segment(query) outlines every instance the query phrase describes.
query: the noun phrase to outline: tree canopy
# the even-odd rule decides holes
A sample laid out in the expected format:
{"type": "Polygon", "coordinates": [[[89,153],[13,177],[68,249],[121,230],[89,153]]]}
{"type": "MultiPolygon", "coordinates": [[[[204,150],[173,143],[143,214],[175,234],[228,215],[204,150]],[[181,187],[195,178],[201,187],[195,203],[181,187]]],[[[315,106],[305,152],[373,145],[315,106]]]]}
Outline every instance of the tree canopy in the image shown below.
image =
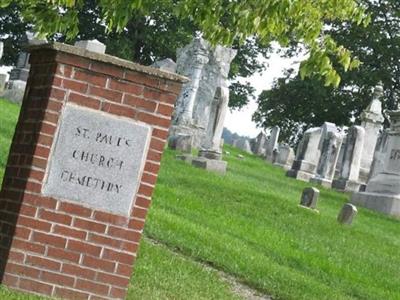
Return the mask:
{"type": "MultiPolygon", "coordinates": [[[[152,22],[151,13],[161,5],[169,6],[169,13],[174,15],[179,20],[188,19],[201,31],[205,38],[216,44],[231,45],[236,42],[243,43],[251,37],[256,37],[262,44],[267,45],[272,41],[277,41],[281,46],[286,46],[290,43],[303,43],[309,52],[309,59],[301,65],[302,75],[319,74],[324,77],[326,84],[339,85],[340,78],[331,61],[331,57],[336,58],[340,67],[346,70],[356,67],[359,63],[357,59],[352,58],[350,51],[339,45],[329,35],[324,33],[324,27],[327,22],[338,22],[349,21],[359,24],[368,24],[368,18],[362,6],[355,0],[253,0],[241,1],[219,0],[168,0],[154,1],[132,0],[97,0],[96,3],[100,13],[100,18],[96,21],[105,25],[110,32],[114,29],[120,32],[124,31],[131,20],[139,13],[145,16],[147,21],[152,22]]],[[[87,1],[81,0],[20,0],[16,1],[6,0],[0,0],[3,8],[15,3],[20,7],[22,16],[26,22],[33,24],[35,31],[45,35],[57,33],[63,33],[70,39],[76,36],[79,32],[79,13],[87,1]]]]}
{"type": "Polygon", "coordinates": [[[317,76],[301,80],[299,75],[288,72],[284,78],[277,79],[270,90],[262,92],[258,99],[258,108],[253,118],[260,127],[268,127],[276,125],[281,126],[281,138],[294,143],[304,130],[310,127],[319,126],[325,121],[331,121],[340,126],[349,126],[359,121],[359,116],[372,99],[373,88],[381,81],[384,88],[384,98],[382,99],[384,108],[395,109],[399,103],[400,95],[400,26],[400,2],[396,0],[363,0],[363,3],[371,17],[371,21],[366,28],[355,26],[349,22],[339,23],[332,23],[330,27],[326,32],[348,49],[363,62],[359,68],[348,72],[339,71],[342,81],[337,89],[325,86],[317,76]]]}

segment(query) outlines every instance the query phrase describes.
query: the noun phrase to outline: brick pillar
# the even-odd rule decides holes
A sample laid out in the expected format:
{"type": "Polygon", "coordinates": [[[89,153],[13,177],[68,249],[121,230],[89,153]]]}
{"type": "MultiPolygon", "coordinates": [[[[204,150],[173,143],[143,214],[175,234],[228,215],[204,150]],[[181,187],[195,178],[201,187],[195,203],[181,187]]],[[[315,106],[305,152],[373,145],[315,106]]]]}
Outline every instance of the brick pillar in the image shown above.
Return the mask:
{"type": "MultiPolygon", "coordinates": [[[[21,111],[11,147],[0,195],[0,274],[1,282],[11,288],[65,299],[124,299],[137,251],[160,165],[160,161],[166,140],[175,101],[183,83],[186,79],[177,75],[142,66],[113,57],[62,44],[55,43],[32,48],[30,58],[31,68],[21,111]],[[141,159],[130,159],[129,155],[123,157],[124,163],[133,163],[138,171],[138,180],[129,182],[136,186],[132,194],[130,209],[120,213],[107,209],[108,201],[120,200],[116,185],[101,184],[99,180],[95,184],[86,177],[63,176],[58,186],[61,194],[65,192],[65,187],[75,184],[77,193],[69,192],[72,197],[48,195],[45,191],[52,172],[51,165],[56,165],[57,161],[52,161],[59,150],[68,153],[69,144],[56,143],[63,135],[61,126],[66,110],[70,106],[89,116],[98,115],[101,120],[111,119],[115,122],[125,122],[131,126],[141,125],[148,133],[141,159]],[[99,209],[95,198],[103,192],[115,193],[113,197],[103,199],[105,206],[99,209]],[[79,194],[85,182],[87,187],[93,188],[93,197],[82,198],[79,194]]],[[[105,166],[100,153],[92,161],[95,165],[83,165],[82,171],[105,166]]],[[[124,146],[134,149],[137,145],[127,139],[124,146]]],[[[121,144],[113,136],[113,141],[98,138],[97,142],[104,141],[121,144]]],[[[89,164],[88,159],[80,152],[82,163],[89,164]]],[[[111,162],[107,167],[117,168],[111,162]]],[[[78,157],[78,152],[74,152],[74,158],[78,157]]],[[[124,184],[124,189],[132,186],[124,184]]]]}

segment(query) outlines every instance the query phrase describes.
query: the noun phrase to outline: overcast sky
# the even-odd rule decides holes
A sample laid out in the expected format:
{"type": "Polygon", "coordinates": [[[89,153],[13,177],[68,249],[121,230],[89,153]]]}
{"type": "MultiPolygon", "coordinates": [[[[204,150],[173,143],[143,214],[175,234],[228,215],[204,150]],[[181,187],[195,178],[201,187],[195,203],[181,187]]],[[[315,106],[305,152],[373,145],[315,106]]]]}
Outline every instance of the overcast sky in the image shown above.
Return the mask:
{"type": "MultiPolygon", "coordinates": [[[[281,58],[279,53],[273,53],[268,61],[266,61],[267,65],[267,69],[261,74],[256,74],[249,79],[249,81],[256,90],[257,97],[263,90],[270,88],[274,80],[275,79],[283,76],[284,70],[290,68],[298,68],[299,62],[298,64],[299,58],[289,59],[281,58]]],[[[259,133],[261,129],[256,127],[255,123],[251,121],[252,115],[258,107],[254,99],[246,107],[239,111],[228,112],[225,122],[225,126],[231,131],[245,136],[254,137],[259,133]]]]}

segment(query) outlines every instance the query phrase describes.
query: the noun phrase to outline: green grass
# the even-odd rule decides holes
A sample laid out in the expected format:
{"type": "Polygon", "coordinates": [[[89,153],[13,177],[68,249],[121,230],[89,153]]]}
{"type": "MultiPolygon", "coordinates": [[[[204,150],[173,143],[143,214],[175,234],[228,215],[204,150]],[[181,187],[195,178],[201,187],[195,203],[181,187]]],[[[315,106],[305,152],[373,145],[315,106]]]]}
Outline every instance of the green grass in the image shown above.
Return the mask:
{"type": "MultiPolygon", "coordinates": [[[[226,176],[219,176],[193,167],[175,159],[175,152],[167,150],[164,155],[152,206],[145,226],[145,235],[162,243],[172,250],[182,253],[190,259],[172,254],[165,248],[144,242],[141,247],[130,289],[130,296],[140,291],[142,299],[181,299],[214,299],[234,299],[228,288],[214,273],[200,267],[190,260],[206,263],[233,276],[250,286],[277,299],[400,299],[400,221],[361,208],[352,226],[340,226],[336,220],[337,214],[349,195],[321,188],[320,200],[318,204],[319,215],[298,207],[302,188],[311,185],[285,177],[283,170],[266,163],[258,158],[229,147],[225,147],[232,153],[224,158],[228,161],[228,172],[226,176]],[[245,156],[244,161],[236,158],[238,152],[245,156]],[[221,295],[219,289],[224,289],[221,295]]],[[[2,167],[5,161],[2,155],[1,161],[2,167]]]]}

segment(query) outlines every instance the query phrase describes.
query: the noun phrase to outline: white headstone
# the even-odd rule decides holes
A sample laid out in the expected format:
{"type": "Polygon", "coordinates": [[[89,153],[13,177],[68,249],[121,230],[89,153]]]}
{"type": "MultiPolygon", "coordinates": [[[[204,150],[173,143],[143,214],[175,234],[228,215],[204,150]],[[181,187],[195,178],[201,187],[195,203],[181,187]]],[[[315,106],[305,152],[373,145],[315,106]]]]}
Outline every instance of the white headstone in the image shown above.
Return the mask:
{"type": "Polygon", "coordinates": [[[172,59],[168,58],[165,59],[157,61],[153,64],[150,66],[157,68],[161,70],[166,71],[173,73],[177,72],[176,71],[177,65],[172,59]]]}
{"type": "Polygon", "coordinates": [[[75,42],[74,46],[79,47],[85,49],[89,51],[98,53],[105,54],[106,49],[106,45],[102,43],[95,39],[91,40],[83,40],[75,42]]]}
{"type": "Polygon", "coordinates": [[[273,162],[273,161],[276,156],[274,155],[274,151],[276,153],[278,150],[278,142],[280,131],[280,130],[279,126],[275,126],[271,128],[270,136],[266,143],[266,159],[269,161],[273,162]]]}

